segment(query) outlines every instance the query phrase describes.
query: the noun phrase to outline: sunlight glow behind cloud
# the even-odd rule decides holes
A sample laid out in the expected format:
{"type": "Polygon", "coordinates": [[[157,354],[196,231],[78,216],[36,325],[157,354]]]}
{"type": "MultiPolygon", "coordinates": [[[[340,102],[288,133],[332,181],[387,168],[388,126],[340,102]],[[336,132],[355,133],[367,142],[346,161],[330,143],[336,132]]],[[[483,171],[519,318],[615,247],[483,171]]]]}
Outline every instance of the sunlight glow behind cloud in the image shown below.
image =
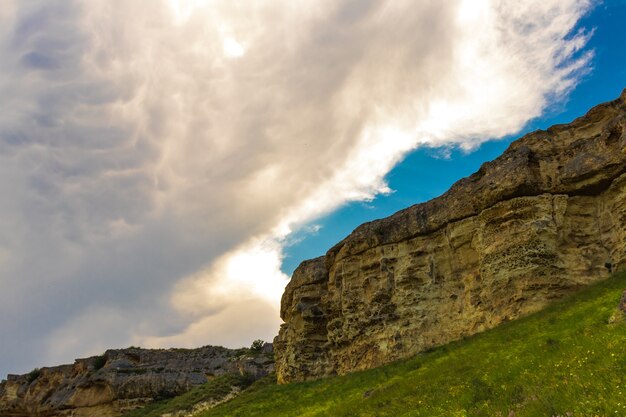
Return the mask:
{"type": "Polygon", "coordinates": [[[590,4],[585,0],[471,1],[268,0],[258,2],[210,0],[114,1],[6,0],[0,12],[0,87],[4,108],[0,115],[0,192],[7,197],[0,201],[0,285],[0,315],[14,318],[2,324],[1,333],[18,335],[0,349],[0,355],[22,370],[50,362],[65,361],[118,343],[157,346],[210,344],[245,345],[257,338],[271,339],[279,324],[278,301],[288,278],[279,269],[291,232],[348,202],[374,199],[377,194],[390,192],[384,176],[411,150],[419,146],[459,146],[470,150],[485,140],[515,132],[552,102],[568,93],[589,66],[590,54],[580,54],[590,34],[571,32],[590,4]],[[82,333],[94,322],[108,334],[89,331],[89,338],[68,337],[82,333]],[[20,300],[31,299],[33,308],[22,314],[20,300]],[[40,357],[45,363],[31,364],[28,357],[40,357]]]}
{"type": "Polygon", "coordinates": [[[224,40],[223,47],[226,54],[232,57],[240,57],[244,55],[245,50],[241,44],[232,38],[229,37],[224,40]]]}

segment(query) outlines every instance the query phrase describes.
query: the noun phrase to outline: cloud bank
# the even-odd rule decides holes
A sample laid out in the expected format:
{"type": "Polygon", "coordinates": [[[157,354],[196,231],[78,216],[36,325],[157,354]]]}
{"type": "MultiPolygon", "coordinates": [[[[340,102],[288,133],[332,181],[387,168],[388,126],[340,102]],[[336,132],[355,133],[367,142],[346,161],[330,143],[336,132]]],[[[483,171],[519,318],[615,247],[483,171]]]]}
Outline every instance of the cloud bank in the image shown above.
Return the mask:
{"type": "Polygon", "coordinates": [[[77,356],[98,353],[108,347],[135,344],[154,347],[211,345],[248,345],[255,338],[271,339],[279,326],[278,301],[288,278],[280,270],[283,248],[291,231],[349,201],[365,200],[389,191],[383,177],[408,152],[419,146],[458,146],[471,150],[485,140],[516,132],[553,102],[565,96],[589,67],[591,56],[583,50],[590,32],[575,29],[578,21],[591,5],[587,0],[470,1],[272,0],[251,2],[227,0],[93,0],[86,2],[67,0],[4,0],[0,12],[0,312],[0,372],[24,372],[35,366],[67,361],[77,356]]]}

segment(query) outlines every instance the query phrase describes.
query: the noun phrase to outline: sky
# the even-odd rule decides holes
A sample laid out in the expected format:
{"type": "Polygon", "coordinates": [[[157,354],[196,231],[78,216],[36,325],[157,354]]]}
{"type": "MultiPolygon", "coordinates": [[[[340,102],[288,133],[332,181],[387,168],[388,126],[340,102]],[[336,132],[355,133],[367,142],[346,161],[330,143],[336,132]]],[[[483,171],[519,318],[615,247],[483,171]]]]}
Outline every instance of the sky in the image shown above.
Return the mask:
{"type": "Polygon", "coordinates": [[[115,347],[194,347],[206,345],[247,346],[255,339],[271,340],[279,328],[279,299],[293,269],[303,260],[320,255],[360,224],[434,197],[499,154],[519,134],[575,118],[594,105],[617,97],[626,84],[626,54],[624,50],[626,1],[532,0],[513,2],[502,0],[269,0],[247,1],[221,0],[0,0],[0,374],[24,373],[35,367],[65,363],[115,347]]]}

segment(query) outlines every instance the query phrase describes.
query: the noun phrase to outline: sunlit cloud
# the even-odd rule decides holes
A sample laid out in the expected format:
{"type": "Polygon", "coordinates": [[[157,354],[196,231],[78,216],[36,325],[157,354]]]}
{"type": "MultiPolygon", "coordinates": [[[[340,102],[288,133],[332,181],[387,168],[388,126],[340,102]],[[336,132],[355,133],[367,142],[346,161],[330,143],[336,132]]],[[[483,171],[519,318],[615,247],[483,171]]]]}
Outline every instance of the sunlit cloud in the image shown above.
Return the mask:
{"type": "Polygon", "coordinates": [[[245,50],[241,44],[232,38],[228,37],[224,41],[223,45],[224,51],[228,56],[236,58],[244,55],[245,50]]]}
{"type": "Polygon", "coordinates": [[[220,303],[229,303],[233,297],[263,299],[272,305],[277,306],[288,278],[280,269],[281,265],[280,244],[275,241],[253,241],[241,247],[214,261],[209,269],[201,271],[179,282],[171,303],[184,314],[198,316],[222,307],[220,303]],[[213,299],[211,303],[206,302],[213,299]]]}
{"type": "Polygon", "coordinates": [[[287,278],[280,269],[290,237],[305,225],[351,201],[367,201],[390,191],[384,176],[412,150],[420,146],[459,146],[470,150],[486,140],[516,132],[553,102],[565,96],[589,67],[591,56],[583,51],[591,31],[573,31],[590,4],[584,0],[476,1],[300,1],[145,0],[31,1],[5,0],[0,9],[0,91],[4,105],[0,120],[0,313],[4,318],[0,333],[15,335],[0,347],[0,371],[32,369],[32,357],[58,362],[98,351],[111,343],[159,346],[204,344],[247,345],[254,338],[272,339],[279,323],[278,303],[287,278]],[[79,340],[72,337],[95,323],[108,331],[79,340]],[[29,300],[30,310],[23,312],[23,300],[29,300]]]}
{"type": "Polygon", "coordinates": [[[171,15],[173,19],[176,24],[183,24],[187,23],[192,16],[200,9],[207,7],[211,3],[210,0],[167,0],[168,5],[169,4],[171,15]]]}

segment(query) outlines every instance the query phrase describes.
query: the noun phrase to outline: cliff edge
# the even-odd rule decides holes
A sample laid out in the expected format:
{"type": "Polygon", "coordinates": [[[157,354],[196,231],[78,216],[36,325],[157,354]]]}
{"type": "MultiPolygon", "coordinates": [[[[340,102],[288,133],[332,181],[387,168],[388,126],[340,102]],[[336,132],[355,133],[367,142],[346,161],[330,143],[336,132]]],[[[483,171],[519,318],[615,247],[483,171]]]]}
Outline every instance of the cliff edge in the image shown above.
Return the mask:
{"type": "Polygon", "coordinates": [[[266,344],[262,350],[255,352],[244,348],[235,350],[217,346],[207,346],[195,349],[149,349],[133,348],[107,350],[103,355],[76,360],[74,364],[37,369],[26,375],[9,375],[6,381],[0,382],[0,417],[63,417],[113,417],[134,409],[141,408],[156,400],[177,396],[216,377],[227,374],[242,375],[255,379],[264,376],[273,371],[273,353],[271,344],[266,344]]]}
{"type": "Polygon", "coordinates": [[[619,99],[599,105],[571,123],[531,133],[513,142],[499,158],[482,165],[478,172],[454,184],[448,192],[426,203],[415,205],[386,218],[361,225],[322,257],[303,262],[296,270],[282,297],[281,316],[284,322],[274,343],[278,381],[282,384],[375,367],[478,332],[541,309],[553,300],[591,283],[606,278],[613,271],[626,269],[626,93],[625,89],[619,99]]]}

